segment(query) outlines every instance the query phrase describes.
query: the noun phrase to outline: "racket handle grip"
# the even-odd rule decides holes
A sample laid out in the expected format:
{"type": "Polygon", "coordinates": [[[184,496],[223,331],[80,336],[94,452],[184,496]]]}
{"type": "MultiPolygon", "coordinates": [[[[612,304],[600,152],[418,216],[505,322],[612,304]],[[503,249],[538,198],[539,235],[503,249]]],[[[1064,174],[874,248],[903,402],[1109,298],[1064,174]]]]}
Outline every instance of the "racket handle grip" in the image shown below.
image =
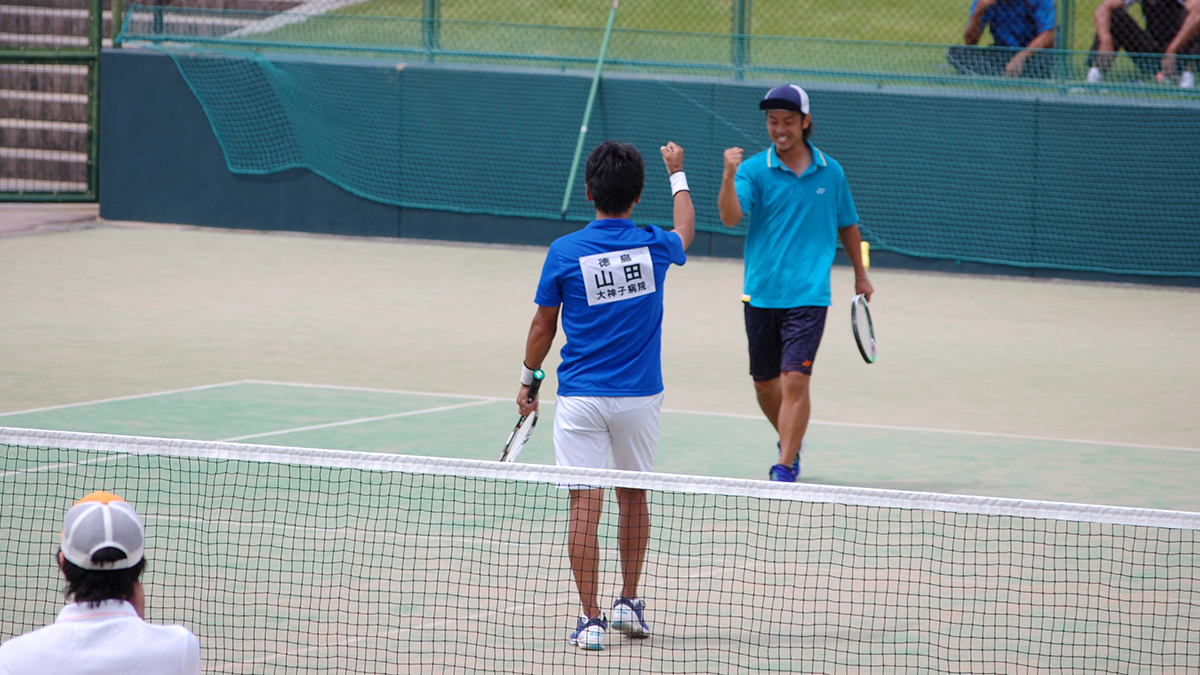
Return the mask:
{"type": "Polygon", "coordinates": [[[537,398],[540,387],[545,377],[544,371],[538,368],[533,375],[533,380],[529,388],[527,400],[530,404],[537,398]]]}

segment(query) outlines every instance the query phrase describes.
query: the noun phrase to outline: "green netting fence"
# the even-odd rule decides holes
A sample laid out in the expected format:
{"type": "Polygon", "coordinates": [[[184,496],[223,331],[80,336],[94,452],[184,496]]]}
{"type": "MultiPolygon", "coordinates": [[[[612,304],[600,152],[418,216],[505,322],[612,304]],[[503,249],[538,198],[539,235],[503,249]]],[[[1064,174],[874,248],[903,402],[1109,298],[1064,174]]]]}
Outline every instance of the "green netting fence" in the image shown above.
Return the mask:
{"type": "MultiPolygon", "coordinates": [[[[1200,94],[1146,81],[1124,54],[1102,87],[1085,83],[1088,52],[1045,49],[1037,78],[964,74],[948,60],[953,33],[941,44],[730,33],[730,3],[725,2],[726,27],[691,24],[696,33],[625,27],[615,30],[588,139],[618,138],[636,143],[649,157],[652,181],[658,167],[651,155],[667,139],[684,144],[701,230],[738,233],[718,223],[715,205],[723,148],[736,145],[758,152],[768,143],[756,102],[769,84],[797,80],[813,93],[818,145],[844,163],[858,203],[865,237],[880,249],[931,258],[1128,274],[1200,276],[1200,94]]],[[[121,42],[146,44],[170,54],[206,111],[233,173],[264,174],[302,166],[367,199],[408,207],[557,219],[608,3],[567,3],[551,20],[582,23],[580,6],[592,7],[592,25],[536,25],[525,3],[515,3],[502,22],[449,18],[472,4],[445,1],[431,19],[429,2],[362,3],[323,14],[194,10],[134,5],[126,16],[121,42]]],[[[637,215],[642,222],[671,223],[669,192],[650,183],[637,215]]],[[[620,8],[627,24],[656,25],[651,3],[626,1],[620,8]]],[[[579,182],[565,219],[584,223],[593,217],[579,182]]],[[[755,3],[754,31],[773,4],[755,3]]],[[[1180,57],[1180,68],[1196,67],[1196,57],[1180,57]]]]}

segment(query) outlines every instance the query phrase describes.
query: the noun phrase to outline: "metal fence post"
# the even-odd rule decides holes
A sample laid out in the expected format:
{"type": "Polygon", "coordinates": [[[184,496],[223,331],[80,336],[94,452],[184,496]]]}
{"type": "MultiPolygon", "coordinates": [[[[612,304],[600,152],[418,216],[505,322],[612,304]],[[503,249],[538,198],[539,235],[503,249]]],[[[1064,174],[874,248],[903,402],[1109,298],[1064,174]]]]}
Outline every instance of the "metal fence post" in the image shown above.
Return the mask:
{"type": "Polygon", "coordinates": [[[440,47],[440,0],[424,0],[423,5],[424,39],[424,46],[427,52],[429,62],[433,61],[436,53],[440,47]]]}
{"type": "Polygon", "coordinates": [[[110,30],[114,48],[119,46],[117,39],[122,26],[124,14],[124,4],[122,0],[112,0],[111,21],[110,20],[111,32],[110,30]]]}
{"type": "Polygon", "coordinates": [[[99,127],[100,65],[103,41],[103,0],[89,0],[89,51],[94,58],[89,64],[88,81],[88,163],[87,178],[88,188],[87,195],[94,200],[99,201],[99,127]]]}
{"type": "Polygon", "coordinates": [[[743,79],[746,65],[750,62],[750,41],[751,0],[734,0],[732,4],[731,31],[731,57],[737,79],[743,79]]]}
{"type": "Polygon", "coordinates": [[[1074,40],[1075,0],[1060,0],[1058,30],[1056,38],[1056,48],[1061,50],[1057,58],[1058,66],[1058,72],[1060,79],[1070,79],[1074,74],[1073,62],[1074,54],[1069,52],[1075,49],[1074,40]]]}

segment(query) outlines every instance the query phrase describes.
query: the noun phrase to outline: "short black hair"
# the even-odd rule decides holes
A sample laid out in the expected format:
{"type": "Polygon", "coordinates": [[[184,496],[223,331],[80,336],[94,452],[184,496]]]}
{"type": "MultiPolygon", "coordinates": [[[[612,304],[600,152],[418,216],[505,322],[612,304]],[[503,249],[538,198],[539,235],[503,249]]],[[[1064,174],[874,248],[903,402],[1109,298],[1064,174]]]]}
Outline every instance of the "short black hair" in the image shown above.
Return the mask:
{"type": "MultiPolygon", "coordinates": [[[[146,562],[144,556],[138,563],[126,569],[114,570],[90,570],[82,568],[63,558],[61,567],[67,582],[66,597],[77,602],[94,605],[110,599],[129,600],[134,597],[134,587],[145,568],[146,562]]],[[[114,547],[106,547],[95,552],[91,557],[94,562],[112,562],[125,558],[125,553],[114,547]]]]}
{"type": "Polygon", "coordinates": [[[812,134],[815,128],[815,123],[812,119],[812,115],[797,111],[780,108],[770,108],[765,110],[768,114],[773,110],[782,110],[786,112],[794,112],[800,115],[802,125],[805,118],[809,119],[809,127],[802,127],[802,141],[808,141],[812,134]]]}
{"type": "Polygon", "coordinates": [[[624,144],[609,140],[596,147],[589,155],[585,170],[585,182],[598,211],[608,214],[620,214],[630,209],[643,192],[645,167],[642,155],[632,144],[624,144]]]}

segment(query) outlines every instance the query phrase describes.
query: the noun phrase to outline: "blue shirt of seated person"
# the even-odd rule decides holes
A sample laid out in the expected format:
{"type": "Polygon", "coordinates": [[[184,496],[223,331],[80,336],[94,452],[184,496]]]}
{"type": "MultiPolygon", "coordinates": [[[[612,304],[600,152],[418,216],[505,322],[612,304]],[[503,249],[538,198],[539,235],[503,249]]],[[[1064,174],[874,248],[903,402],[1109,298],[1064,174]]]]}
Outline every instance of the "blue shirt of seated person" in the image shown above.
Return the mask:
{"type": "MultiPolygon", "coordinates": [[[[983,24],[989,27],[996,46],[1015,48],[1023,48],[1029,45],[1039,34],[1055,28],[1056,13],[1054,0],[998,0],[995,4],[985,9],[982,18],[983,24]]],[[[971,15],[973,15],[979,0],[972,0],[971,15]]]]}

